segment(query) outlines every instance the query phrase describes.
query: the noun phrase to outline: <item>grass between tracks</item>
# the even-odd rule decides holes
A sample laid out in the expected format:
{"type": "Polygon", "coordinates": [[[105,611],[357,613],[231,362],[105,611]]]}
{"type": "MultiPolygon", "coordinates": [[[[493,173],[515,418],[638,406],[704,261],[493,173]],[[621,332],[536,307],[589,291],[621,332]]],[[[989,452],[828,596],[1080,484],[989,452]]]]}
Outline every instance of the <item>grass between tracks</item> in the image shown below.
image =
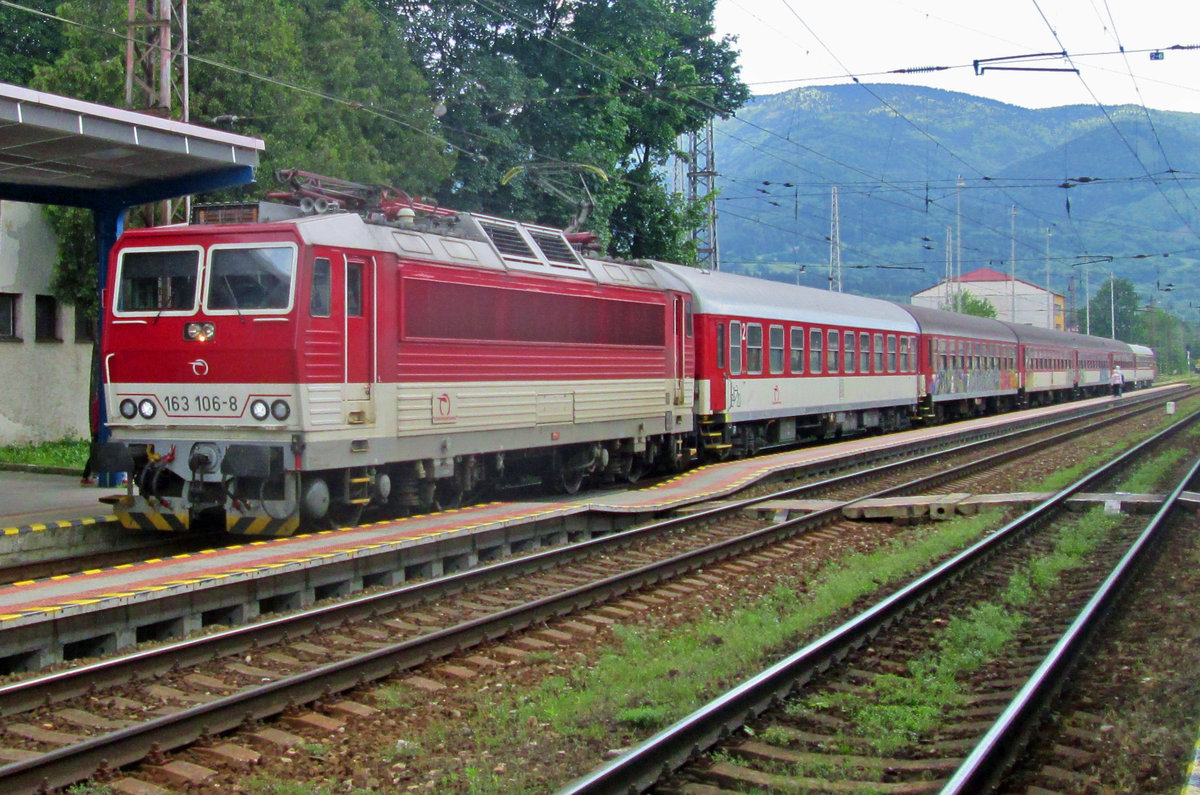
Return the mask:
{"type": "MultiPolygon", "coordinates": [[[[823,693],[789,704],[788,713],[799,716],[815,710],[834,711],[853,728],[854,735],[867,740],[878,753],[889,754],[910,750],[917,739],[928,738],[943,722],[946,711],[962,703],[961,679],[1001,654],[1024,625],[1026,606],[1048,596],[1063,572],[1088,565],[1091,551],[1125,520],[1120,516],[1108,514],[1099,505],[1059,531],[1051,554],[1034,560],[1012,575],[1000,599],[971,607],[964,615],[948,620],[938,650],[909,661],[907,676],[880,675],[859,692],[823,693]]],[[[1190,451],[1176,447],[1164,451],[1137,468],[1120,483],[1120,491],[1145,494],[1163,486],[1190,451]]],[[[1200,435],[1200,427],[1186,432],[1191,438],[1200,435]]],[[[850,754],[854,747],[847,743],[842,750],[850,754]]],[[[815,772],[792,770],[793,775],[815,772]]]]}

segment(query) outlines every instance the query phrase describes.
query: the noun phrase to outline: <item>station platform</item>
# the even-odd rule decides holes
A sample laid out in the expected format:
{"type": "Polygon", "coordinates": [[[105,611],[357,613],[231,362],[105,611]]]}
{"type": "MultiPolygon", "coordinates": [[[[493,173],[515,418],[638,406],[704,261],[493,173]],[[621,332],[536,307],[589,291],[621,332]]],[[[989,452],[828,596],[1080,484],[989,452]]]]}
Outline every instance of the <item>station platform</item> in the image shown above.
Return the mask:
{"type": "MultiPolygon", "coordinates": [[[[87,571],[66,577],[21,582],[0,587],[0,625],[39,614],[77,610],[104,601],[143,598],[154,592],[197,589],[232,578],[252,577],[275,570],[317,567],[333,558],[349,558],[522,524],[540,519],[591,513],[658,513],[731,494],[774,472],[806,464],[845,457],[866,450],[898,446],[920,439],[1006,424],[1032,414],[1051,415],[1093,405],[1114,405],[1110,397],[1089,400],[934,427],[826,444],[738,461],[700,467],[648,488],[589,492],[569,498],[558,497],[519,502],[493,503],[350,528],[330,530],[276,539],[251,539],[243,544],[107,569],[87,571]]],[[[103,521],[104,513],[98,497],[115,489],[80,488],[77,478],[0,471],[0,522],[6,525],[16,517],[54,514],[62,521],[103,521]],[[74,520],[67,517],[91,510],[93,514],[74,520]]],[[[32,525],[6,527],[0,539],[27,531],[32,525]]],[[[43,529],[52,529],[55,524],[42,522],[43,529]]]]}
{"type": "Polygon", "coordinates": [[[124,486],[102,488],[95,486],[81,486],[79,474],[62,474],[17,470],[0,470],[0,531],[9,535],[25,532],[34,532],[51,528],[95,523],[115,520],[115,516],[99,499],[105,495],[123,493],[124,486]]]}

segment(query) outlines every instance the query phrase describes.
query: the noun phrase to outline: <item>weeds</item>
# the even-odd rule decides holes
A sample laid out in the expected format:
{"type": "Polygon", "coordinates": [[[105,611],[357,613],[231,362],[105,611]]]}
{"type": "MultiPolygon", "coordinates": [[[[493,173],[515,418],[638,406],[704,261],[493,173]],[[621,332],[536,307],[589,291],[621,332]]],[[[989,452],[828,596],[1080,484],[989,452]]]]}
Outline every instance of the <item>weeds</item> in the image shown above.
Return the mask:
{"type": "Polygon", "coordinates": [[[89,443],[84,440],[68,438],[57,441],[14,445],[0,445],[0,462],[30,466],[40,466],[81,470],[88,459],[89,443]]]}

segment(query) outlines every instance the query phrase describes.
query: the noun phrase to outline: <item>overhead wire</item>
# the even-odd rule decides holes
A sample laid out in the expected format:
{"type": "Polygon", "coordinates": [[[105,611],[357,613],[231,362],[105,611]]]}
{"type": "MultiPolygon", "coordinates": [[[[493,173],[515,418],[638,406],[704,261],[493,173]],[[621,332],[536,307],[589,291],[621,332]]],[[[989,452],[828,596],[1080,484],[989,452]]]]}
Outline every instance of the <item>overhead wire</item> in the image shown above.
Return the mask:
{"type": "MultiPolygon", "coordinates": [[[[1150,174],[1149,170],[1132,144],[1081,74],[1077,70],[1077,77],[1127,149],[1146,174],[1150,174]]],[[[1156,182],[1156,187],[1159,193],[1175,215],[1193,234],[1197,234],[1192,225],[1162,188],[1161,184],[1156,182]]],[[[1057,43],[1063,47],[1064,56],[1070,63],[1074,64],[1054,27],[1049,20],[1037,0],[1031,1],[1057,43]]]]}

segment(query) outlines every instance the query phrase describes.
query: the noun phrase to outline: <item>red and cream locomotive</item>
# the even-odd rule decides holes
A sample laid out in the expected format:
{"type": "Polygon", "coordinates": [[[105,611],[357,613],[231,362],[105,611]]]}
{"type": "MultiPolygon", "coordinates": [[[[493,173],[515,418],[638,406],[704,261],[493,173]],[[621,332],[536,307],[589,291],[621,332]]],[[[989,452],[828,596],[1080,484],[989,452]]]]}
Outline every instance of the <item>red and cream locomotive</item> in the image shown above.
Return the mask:
{"type": "Polygon", "coordinates": [[[628,262],[586,255],[559,229],[439,208],[393,195],[384,208],[310,213],[291,207],[276,220],[128,230],[113,249],[106,291],[102,358],[110,442],[105,457],[132,471],[129,491],[114,508],[128,527],[183,530],[210,516],[236,534],[289,535],[307,523],[351,521],[368,504],[401,513],[449,504],[486,486],[538,478],[572,494],[588,479],[635,480],[647,469],[677,471],[696,458],[720,459],[803,438],[860,429],[896,429],[917,420],[962,415],[1089,393],[1123,357],[1153,378],[1153,353],[1111,341],[1020,327],[886,302],[656,262],[628,262]]]}

